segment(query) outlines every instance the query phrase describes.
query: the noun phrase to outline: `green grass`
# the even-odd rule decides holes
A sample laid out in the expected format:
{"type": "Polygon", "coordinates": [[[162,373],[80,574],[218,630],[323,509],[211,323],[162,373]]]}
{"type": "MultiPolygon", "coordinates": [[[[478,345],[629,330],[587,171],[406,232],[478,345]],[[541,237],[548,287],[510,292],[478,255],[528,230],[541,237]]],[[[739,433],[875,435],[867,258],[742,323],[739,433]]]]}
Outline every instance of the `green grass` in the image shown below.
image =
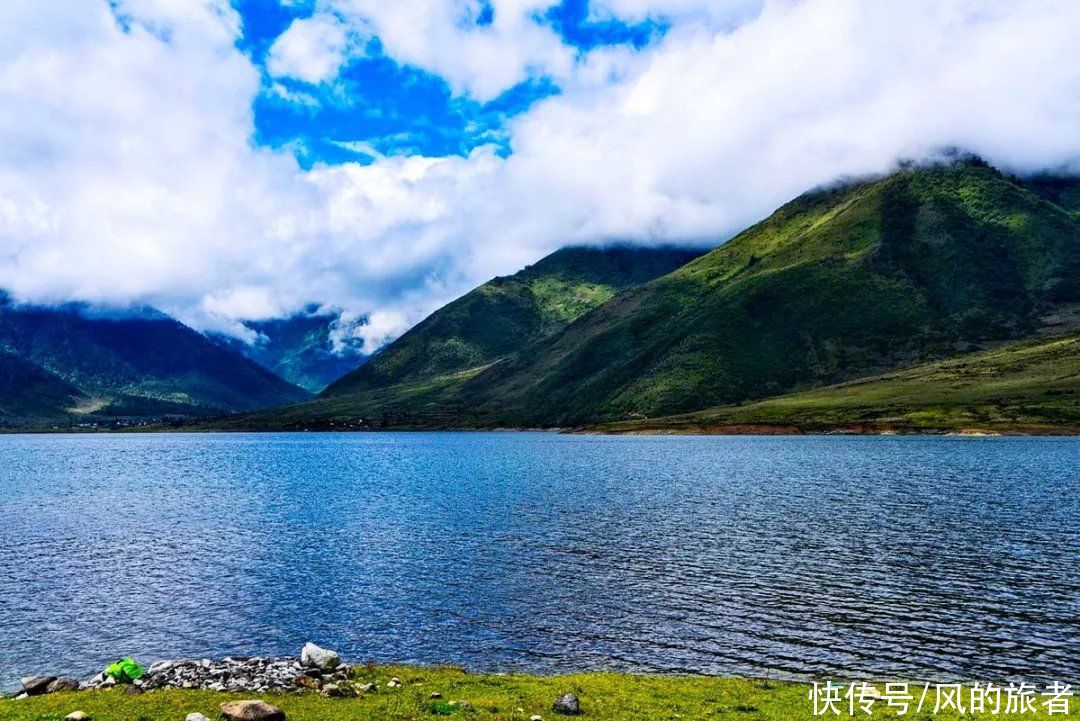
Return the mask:
{"type": "Polygon", "coordinates": [[[1080,335],[1049,341],[1010,345],[854,381],[738,405],[725,406],[683,415],[610,424],[597,427],[600,431],[616,433],[676,432],[693,433],[748,431],[806,432],[836,430],[923,432],[981,431],[1007,433],[1080,433],[1080,335]]]}
{"type": "MultiPolygon", "coordinates": [[[[554,698],[569,691],[580,696],[583,714],[579,718],[597,721],[688,721],[703,720],[752,721],[784,721],[813,718],[807,685],[743,679],[668,676],[664,677],[611,674],[587,674],[555,677],[475,675],[454,669],[385,668],[361,670],[361,675],[379,683],[379,691],[356,699],[325,698],[315,694],[247,696],[199,691],[161,690],[130,697],[117,690],[58,694],[22,700],[0,700],[0,719],[7,721],[58,721],[77,708],[91,714],[96,721],[180,721],[190,712],[200,712],[212,719],[218,718],[221,702],[243,698],[260,698],[282,708],[290,721],[396,721],[448,718],[500,721],[525,721],[535,714],[548,721],[559,718],[551,709],[554,698]],[[386,688],[385,682],[394,674],[405,683],[398,689],[386,688]],[[434,691],[443,696],[431,701],[434,691]]],[[[925,707],[921,713],[904,716],[919,721],[957,721],[961,716],[948,711],[931,716],[925,707]]],[[[874,706],[873,718],[895,718],[895,713],[883,706],[874,706]]],[[[965,721],[979,718],[1014,719],[1034,717],[976,715],[966,714],[965,721]]],[[[1080,709],[1074,699],[1070,716],[1055,716],[1063,721],[1080,718],[1080,709]]]]}
{"type": "Polygon", "coordinates": [[[568,282],[559,278],[546,277],[538,279],[531,284],[530,290],[536,301],[544,328],[554,330],[572,321],[592,309],[611,299],[618,290],[611,285],[589,282],[568,282]]]}

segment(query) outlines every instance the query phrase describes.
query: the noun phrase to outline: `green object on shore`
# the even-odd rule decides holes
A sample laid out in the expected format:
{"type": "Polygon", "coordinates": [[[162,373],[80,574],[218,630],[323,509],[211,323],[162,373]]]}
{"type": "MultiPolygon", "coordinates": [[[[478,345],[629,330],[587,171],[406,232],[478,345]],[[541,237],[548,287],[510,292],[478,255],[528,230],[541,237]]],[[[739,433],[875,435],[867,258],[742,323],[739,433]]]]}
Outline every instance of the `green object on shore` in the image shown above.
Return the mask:
{"type": "Polygon", "coordinates": [[[143,668],[131,658],[124,658],[111,664],[106,668],[105,673],[107,676],[112,678],[118,683],[130,683],[144,675],[145,672],[143,668]]]}

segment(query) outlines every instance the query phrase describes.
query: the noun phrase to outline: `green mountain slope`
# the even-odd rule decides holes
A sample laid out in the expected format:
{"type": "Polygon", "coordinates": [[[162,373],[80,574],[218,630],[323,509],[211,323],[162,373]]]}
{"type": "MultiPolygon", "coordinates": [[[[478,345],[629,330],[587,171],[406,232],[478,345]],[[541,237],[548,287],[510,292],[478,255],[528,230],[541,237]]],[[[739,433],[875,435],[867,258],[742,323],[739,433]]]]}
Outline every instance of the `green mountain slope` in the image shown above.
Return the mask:
{"type": "Polygon", "coordinates": [[[309,395],[250,360],[215,343],[195,331],[157,312],[113,317],[97,316],[75,307],[45,308],[0,303],[0,349],[67,383],[89,402],[81,403],[80,415],[110,418],[130,418],[167,415],[200,416],[268,407],[303,400],[309,395]]]}
{"type": "Polygon", "coordinates": [[[1044,199],[1074,213],[1080,213],[1080,176],[1066,176],[1047,174],[1039,174],[1020,181],[1025,187],[1044,199]]]}
{"type": "Polygon", "coordinates": [[[572,425],[644,415],[669,415],[834,382],[956,352],[989,341],[1024,337],[1038,332],[1047,318],[1080,299],[1080,223],[1075,215],[1039,197],[979,161],[909,169],[879,180],[804,195],[721,247],[654,282],[621,295],[573,323],[555,338],[476,376],[462,387],[463,408],[479,422],[519,425],[572,425]]]}
{"type": "Polygon", "coordinates": [[[253,360],[282,378],[313,393],[321,392],[329,384],[353,370],[365,360],[366,356],[356,347],[336,348],[331,338],[331,332],[340,320],[337,313],[320,313],[315,307],[306,312],[286,318],[246,322],[246,326],[258,334],[258,339],[250,344],[235,338],[217,338],[219,342],[253,360]]]}
{"type": "Polygon", "coordinates": [[[76,406],[83,400],[82,395],[76,387],[57,376],[10,352],[0,351],[0,427],[9,427],[66,421],[67,410],[76,406]]]}
{"type": "Polygon", "coordinates": [[[326,389],[324,397],[381,389],[400,384],[409,384],[482,367],[503,356],[519,350],[557,330],[623,291],[674,270],[701,252],[678,248],[639,248],[616,246],[605,248],[570,247],[557,251],[512,276],[493,279],[432,314],[365,364],[326,389]]]}
{"type": "Polygon", "coordinates": [[[1080,434],[1080,335],[1066,338],[1009,345],[876,376],[744,404],[709,409],[690,414],[607,424],[593,430],[609,433],[783,433],[845,431],[868,432],[979,432],[1065,433],[1080,434]]]}

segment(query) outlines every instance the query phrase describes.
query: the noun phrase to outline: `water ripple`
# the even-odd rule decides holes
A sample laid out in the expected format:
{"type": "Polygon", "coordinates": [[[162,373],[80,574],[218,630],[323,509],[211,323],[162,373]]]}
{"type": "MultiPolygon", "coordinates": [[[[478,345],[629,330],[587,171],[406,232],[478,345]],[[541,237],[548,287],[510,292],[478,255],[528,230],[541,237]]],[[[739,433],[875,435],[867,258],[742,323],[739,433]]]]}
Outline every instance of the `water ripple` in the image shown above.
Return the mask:
{"type": "Polygon", "coordinates": [[[931,680],[1080,680],[1080,498],[1080,441],[1065,439],[831,438],[609,438],[527,434],[8,436],[0,440],[0,687],[10,687],[20,675],[48,670],[86,676],[121,653],[143,658],[293,653],[310,638],[360,660],[461,664],[476,669],[551,672],[592,669],[784,676],[904,677],[931,680]]]}

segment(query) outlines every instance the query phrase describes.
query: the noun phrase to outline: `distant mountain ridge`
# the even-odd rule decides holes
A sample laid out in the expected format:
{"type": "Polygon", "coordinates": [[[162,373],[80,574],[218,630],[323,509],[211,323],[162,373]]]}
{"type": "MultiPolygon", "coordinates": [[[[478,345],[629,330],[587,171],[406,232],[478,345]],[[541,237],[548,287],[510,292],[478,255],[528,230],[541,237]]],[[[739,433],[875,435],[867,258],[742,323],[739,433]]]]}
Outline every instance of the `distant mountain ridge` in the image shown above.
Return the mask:
{"type": "Polygon", "coordinates": [[[0,424],[23,425],[41,423],[108,423],[149,418],[197,417],[264,408],[305,400],[308,394],[234,351],[226,349],[170,317],[157,312],[101,315],[73,305],[56,308],[17,305],[5,300],[0,309],[0,424]],[[38,391],[26,391],[28,382],[38,391]]]}
{"type": "MultiPolygon", "coordinates": [[[[364,420],[385,427],[561,427],[685,413],[812,388],[950,356],[1012,339],[1045,337],[1076,330],[1080,311],[1080,216],[1072,207],[1076,179],[1047,177],[1026,181],[1007,176],[975,158],[946,164],[906,167],[890,175],[806,193],[718,248],[647,282],[624,287],[544,333],[523,333],[502,301],[504,280],[497,279],[436,312],[361,368],[331,386],[316,401],[239,420],[256,427],[342,427],[364,420]],[[526,343],[501,343],[505,337],[526,343]]],[[[521,278],[511,283],[509,296],[526,295],[521,278]]]]}
{"type": "Polygon", "coordinates": [[[245,326],[257,334],[256,340],[250,343],[236,338],[218,337],[219,342],[237,351],[288,381],[312,393],[318,393],[331,383],[352,371],[367,359],[359,345],[337,347],[332,336],[342,322],[340,314],[311,307],[300,313],[284,318],[244,322],[245,326]]]}

